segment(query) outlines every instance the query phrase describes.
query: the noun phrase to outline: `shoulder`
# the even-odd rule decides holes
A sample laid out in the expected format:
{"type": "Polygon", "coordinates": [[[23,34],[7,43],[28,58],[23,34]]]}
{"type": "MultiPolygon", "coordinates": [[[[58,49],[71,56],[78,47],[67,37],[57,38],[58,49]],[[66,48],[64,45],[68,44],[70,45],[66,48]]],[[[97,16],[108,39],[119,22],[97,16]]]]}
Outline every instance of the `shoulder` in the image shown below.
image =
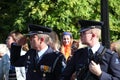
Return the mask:
{"type": "Polygon", "coordinates": [[[27,51],[27,54],[32,53],[36,53],[36,50],[35,49],[31,49],[27,51]]]}
{"type": "Polygon", "coordinates": [[[100,45],[100,47],[97,52],[101,54],[108,55],[113,55],[115,53],[113,51],[108,48],[104,47],[106,46],[100,45]]]}
{"type": "Polygon", "coordinates": [[[86,47],[82,48],[81,48],[74,52],[74,55],[80,55],[81,53],[81,55],[89,50],[87,50],[87,47],[86,47]]]}
{"type": "Polygon", "coordinates": [[[26,54],[21,56],[30,56],[34,57],[36,54],[36,50],[34,49],[30,49],[25,53],[26,54]]]}
{"type": "Polygon", "coordinates": [[[59,51],[54,51],[53,53],[59,56],[63,56],[63,54],[59,51]]]}
{"type": "Polygon", "coordinates": [[[1,58],[7,59],[5,60],[9,59],[9,58],[8,54],[6,54],[1,58]]]}
{"type": "Polygon", "coordinates": [[[65,60],[65,59],[64,55],[60,52],[59,51],[55,51],[44,55],[42,58],[45,59],[50,59],[48,60],[52,62],[56,61],[60,61],[60,62],[64,60],[65,60]]]}
{"type": "Polygon", "coordinates": [[[57,51],[52,51],[49,53],[45,54],[45,56],[48,56],[52,58],[55,57],[62,57],[63,55],[61,52],[57,51]]]}
{"type": "Polygon", "coordinates": [[[107,49],[104,55],[104,58],[108,60],[109,62],[111,59],[115,59],[119,58],[118,54],[116,52],[112,51],[109,49],[107,49]]]}
{"type": "Polygon", "coordinates": [[[110,55],[117,54],[115,52],[109,49],[106,49],[106,54],[110,55]]]}
{"type": "Polygon", "coordinates": [[[81,48],[74,52],[71,58],[75,59],[79,59],[82,58],[83,60],[84,56],[86,58],[88,54],[87,55],[88,51],[88,48],[86,47],[82,48],[81,48]]]}

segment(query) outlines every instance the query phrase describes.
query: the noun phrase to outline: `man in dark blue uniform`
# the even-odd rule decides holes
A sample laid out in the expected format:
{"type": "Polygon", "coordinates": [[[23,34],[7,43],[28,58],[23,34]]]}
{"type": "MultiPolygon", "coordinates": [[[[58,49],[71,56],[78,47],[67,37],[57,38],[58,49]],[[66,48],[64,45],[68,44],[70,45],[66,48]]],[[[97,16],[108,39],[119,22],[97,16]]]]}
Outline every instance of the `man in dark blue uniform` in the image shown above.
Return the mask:
{"type": "Polygon", "coordinates": [[[31,48],[25,55],[21,56],[20,57],[21,44],[22,46],[25,42],[26,40],[27,39],[23,38],[17,42],[19,43],[18,44],[14,43],[11,46],[11,64],[15,66],[25,66],[26,70],[26,80],[58,80],[59,77],[63,70],[65,66],[65,59],[63,55],[59,52],[56,52],[49,46],[47,44],[50,38],[48,34],[48,32],[49,34],[52,30],[46,27],[31,24],[30,26],[29,24],[29,27],[30,31],[28,35],[30,36],[30,44],[31,48]]]}
{"type": "Polygon", "coordinates": [[[80,35],[82,43],[87,45],[89,47],[82,48],[78,50],[77,50],[64,70],[60,80],[70,80],[71,75],[75,72],[76,74],[76,79],[79,80],[120,80],[120,63],[118,58],[119,58],[117,54],[112,52],[111,50],[107,49],[103,46],[101,45],[99,41],[101,34],[101,26],[104,24],[101,22],[95,21],[83,20],[79,20],[79,24],[81,25],[80,35]]]}

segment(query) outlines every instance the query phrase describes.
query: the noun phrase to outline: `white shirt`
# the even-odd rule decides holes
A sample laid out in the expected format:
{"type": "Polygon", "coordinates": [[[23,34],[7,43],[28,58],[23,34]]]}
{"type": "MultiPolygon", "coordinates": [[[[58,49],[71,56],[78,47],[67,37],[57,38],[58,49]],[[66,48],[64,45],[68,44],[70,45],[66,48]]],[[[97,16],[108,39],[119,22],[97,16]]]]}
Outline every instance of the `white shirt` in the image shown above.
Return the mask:
{"type": "Polygon", "coordinates": [[[94,55],[96,52],[97,52],[100,46],[100,43],[98,43],[91,48],[94,55]]]}
{"type": "Polygon", "coordinates": [[[38,52],[38,56],[40,57],[47,51],[48,47],[48,46],[38,52]]]}
{"type": "MultiPolygon", "coordinates": [[[[24,66],[22,67],[15,67],[16,74],[17,80],[26,80],[26,78],[25,67],[24,66]]],[[[21,54],[20,52],[21,57],[23,55],[25,55],[26,51],[23,51],[21,48],[21,54]]],[[[10,59],[10,51],[7,52],[7,53],[10,59]]]]}
{"type": "MultiPolygon", "coordinates": [[[[25,67],[24,66],[22,67],[15,67],[16,74],[17,80],[26,80],[26,76],[25,67]]],[[[26,51],[23,51],[21,48],[21,55],[20,53],[21,57],[23,55],[25,55],[26,51]]]]}

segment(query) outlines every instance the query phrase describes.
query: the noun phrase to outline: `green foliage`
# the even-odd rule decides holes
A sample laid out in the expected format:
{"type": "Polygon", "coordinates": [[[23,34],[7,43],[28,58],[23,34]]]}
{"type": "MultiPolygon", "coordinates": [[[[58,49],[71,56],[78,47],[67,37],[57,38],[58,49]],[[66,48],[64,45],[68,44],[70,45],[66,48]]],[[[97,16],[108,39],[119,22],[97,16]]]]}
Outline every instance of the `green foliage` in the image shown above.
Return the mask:
{"type": "MultiPolygon", "coordinates": [[[[64,31],[69,31],[73,33],[73,37],[76,39],[80,38],[79,37],[79,32],[78,32],[80,28],[78,24],[78,20],[81,19],[99,20],[100,20],[100,0],[21,0],[2,0],[0,3],[0,20],[1,26],[4,26],[6,34],[7,34],[12,30],[18,30],[22,32],[23,33],[27,33],[28,24],[30,23],[42,25],[50,27],[58,33],[58,35],[62,35],[60,34],[64,31]]],[[[120,39],[120,37],[118,36],[120,33],[120,12],[120,4],[119,0],[111,0],[109,1],[110,21],[110,26],[111,40],[115,40],[120,39]]]]}
{"type": "Polygon", "coordinates": [[[119,37],[120,33],[120,6],[117,5],[120,5],[120,1],[118,0],[112,0],[109,2],[110,16],[110,28],[111,36],[111,40],[115,41],[119,39],[120,39],[120,35],[119,37]]]}

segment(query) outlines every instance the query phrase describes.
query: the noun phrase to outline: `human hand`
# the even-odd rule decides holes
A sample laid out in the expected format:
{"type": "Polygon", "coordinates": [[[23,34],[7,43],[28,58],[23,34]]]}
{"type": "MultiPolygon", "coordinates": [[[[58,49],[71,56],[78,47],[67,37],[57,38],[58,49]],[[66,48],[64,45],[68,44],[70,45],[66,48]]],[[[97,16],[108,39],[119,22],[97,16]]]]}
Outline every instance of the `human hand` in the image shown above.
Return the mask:
{"type": "Polygon", "coordinates": [[[23,37],[17,41],[17,44],[21,46],[27,43],[27,38],[25,36],[23,37]]]}
{"type": "Polygon", "coordinates": [[[90,72],[91,72],[97,76],[99,77],[102,73],[102,71],[99,64],[97,64],[93,61],[91,61],[90,65],[89,63],[89,68],[90,72]]]}

